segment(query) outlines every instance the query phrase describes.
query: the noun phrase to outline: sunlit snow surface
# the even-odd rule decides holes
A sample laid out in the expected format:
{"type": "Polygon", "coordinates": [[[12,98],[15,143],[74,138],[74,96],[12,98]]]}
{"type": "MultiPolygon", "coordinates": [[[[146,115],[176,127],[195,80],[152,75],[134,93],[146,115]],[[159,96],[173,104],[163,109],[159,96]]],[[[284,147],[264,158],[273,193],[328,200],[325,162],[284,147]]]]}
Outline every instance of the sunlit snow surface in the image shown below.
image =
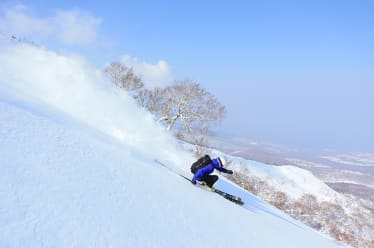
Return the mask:
{"type": "Polygon", "coordinates": [[[303,247],[336,247],[333,242],[223,179],[216,184],[218,188],[241,196],[245,203],[243,207],[234,204],[215,194],[193,186],[189,182],[154,163],[154,159],[161,159],[180,171],[186,171],[193,158],[159,127],[153,123],[152,118],[137,108],[131,100],[106,87],[94,76],[95,72],[84,64],[80,58],[63,56],[38,48],[26,45],[6,45],[0,51],[0,247],[303,247]],[[69,86],[69,78],[74,82],[69,86]]]}

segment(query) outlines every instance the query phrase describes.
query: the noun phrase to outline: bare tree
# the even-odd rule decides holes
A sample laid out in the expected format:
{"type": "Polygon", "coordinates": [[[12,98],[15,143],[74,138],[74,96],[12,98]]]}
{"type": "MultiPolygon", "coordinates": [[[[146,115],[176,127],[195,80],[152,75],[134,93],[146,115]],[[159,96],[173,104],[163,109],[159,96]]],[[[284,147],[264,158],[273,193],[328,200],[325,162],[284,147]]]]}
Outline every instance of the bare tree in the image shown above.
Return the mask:
{"type": "MultiPolygon", "coordinates": [[[[206,143],[205,136],[209,131],[209,125],[224,118],[226,111],[224,106],[220,104],[218,100],[209,92],[196,83],[194,83],[188,80],[176,81],[173,85],[162,88],[156,88],[152,90],[144,89],[140,90],[135,97],[139,105],[156,115],[160,123],[166,123],[168,132],[177,126],[175,134],[178,138],[185,140],[197,145],[202,146],[206,143]]],[[[196,153],[201,152],[197,150],[196,153]]]]}
{"type": "Polygon", "coordinates": [[[141,78],[135,74],[132,68],[127,67],[122,64],[118,62],[113,62],[104,69],[104,72],[108,79],[113,82],[116,86],[124,89],[128,91],[132,91],[137,90],[143,87],[144,85],[141,78]]]}
{"type": "Polygon", "coordinates": [[[171,130],[177,121],[180,121],[184,129],[188,133],[198,129],[205,130],[207,124],[218,121],[224,117],[226,112],[225,107],[221,105],[215,97],[209,92],[196,83],[194,83],[188,80],[176,81],[174,85],[165,88],[164,93],[163,91],[164,100],[159,111],[160,117],[159,122],[167,122],[167,129],[171,130]]]}
{"type": "Polygon", "coordinates": [[[283,210],[289,201],[288,196],[283,192],[279,191],[275,191],[270,194],[266,200],[271,204],[278,208],[283,210]]]}
{"type": "Polygon", "coordinates": [[[155,114],[156,113],[160,111],[162,104],[164,96],[163,97],[164,91],[164,89],[160,88],[155,88],[152,90],[146,89],[142,89],[138,91],[138,92],[134,97],[138,104],[145,109],[150,112],[155,114]]]}

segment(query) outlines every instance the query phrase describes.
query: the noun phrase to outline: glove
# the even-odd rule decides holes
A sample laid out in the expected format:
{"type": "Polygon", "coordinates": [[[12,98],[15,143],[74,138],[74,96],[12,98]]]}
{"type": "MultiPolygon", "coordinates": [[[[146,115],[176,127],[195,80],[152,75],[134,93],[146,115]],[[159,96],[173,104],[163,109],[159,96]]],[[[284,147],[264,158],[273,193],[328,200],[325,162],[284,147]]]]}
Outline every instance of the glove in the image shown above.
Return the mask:
{"type": "Polygon", "coordinates": [[[194,185],[196,185],[196,181],[195,180],[191,180],[191,183],[194,185]]]}
{"type": "Polygon", "coordinates": [[[232,170],[228,170],[227,173],[228,174],[233,174],[233,171],[232,170]]]}

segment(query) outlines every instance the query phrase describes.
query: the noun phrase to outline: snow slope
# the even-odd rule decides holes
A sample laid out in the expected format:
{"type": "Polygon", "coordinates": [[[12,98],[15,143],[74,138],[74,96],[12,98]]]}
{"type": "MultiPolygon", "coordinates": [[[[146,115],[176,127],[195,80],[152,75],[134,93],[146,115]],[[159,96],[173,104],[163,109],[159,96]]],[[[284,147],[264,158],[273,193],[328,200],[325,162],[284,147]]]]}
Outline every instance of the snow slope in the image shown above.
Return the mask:
{"type": "Polygon", "coordinates": [[[236,171],[240,171],[243,167],[249,170],[249,175],[258,177],[269,184],[273,187],[287,194],[291,199],[296,200],[305,194],[311,194],[316,196],[319,201],[346,201],[347,199],[342,195],[335,191],[307,170],[290,165],[276,166],[232,156],[225,154],[219,151],[214,151],[214,155],[227,157],[231,162],[230,168],[236,171]]]}
{"type": "Polygon", "coordinates": [[[8,44],[0,49],[0,247],[245,247],[337,247],[333,242],[248,193],[224,180],[220,180],[217,187],[240,195],[246,203],[244,207],[238,206],[213,193],[194,187],[187,181],[154,163],[154,159],[167,159],[170,166],[183,171],[192,160],[191,156],[159,127],[153,123],[152,118],[136,107],[129,98],[104,85],[96,74],[81,59],[59,55],[46,50],[26,45],[8,44]]]}

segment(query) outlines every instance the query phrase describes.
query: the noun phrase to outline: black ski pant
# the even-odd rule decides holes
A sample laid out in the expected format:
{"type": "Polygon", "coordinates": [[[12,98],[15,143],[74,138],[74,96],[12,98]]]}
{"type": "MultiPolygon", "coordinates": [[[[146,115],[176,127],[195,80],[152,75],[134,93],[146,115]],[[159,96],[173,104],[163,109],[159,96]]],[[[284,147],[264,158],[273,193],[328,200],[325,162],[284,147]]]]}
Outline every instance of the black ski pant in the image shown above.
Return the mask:
{"type": "Polygon", "coordinates": [[[212,187],[216,181],[217,181],[219,177],[216,175],[209,175],[202,179],[202,181],[203,181],[210,187],[212,187]]]}

